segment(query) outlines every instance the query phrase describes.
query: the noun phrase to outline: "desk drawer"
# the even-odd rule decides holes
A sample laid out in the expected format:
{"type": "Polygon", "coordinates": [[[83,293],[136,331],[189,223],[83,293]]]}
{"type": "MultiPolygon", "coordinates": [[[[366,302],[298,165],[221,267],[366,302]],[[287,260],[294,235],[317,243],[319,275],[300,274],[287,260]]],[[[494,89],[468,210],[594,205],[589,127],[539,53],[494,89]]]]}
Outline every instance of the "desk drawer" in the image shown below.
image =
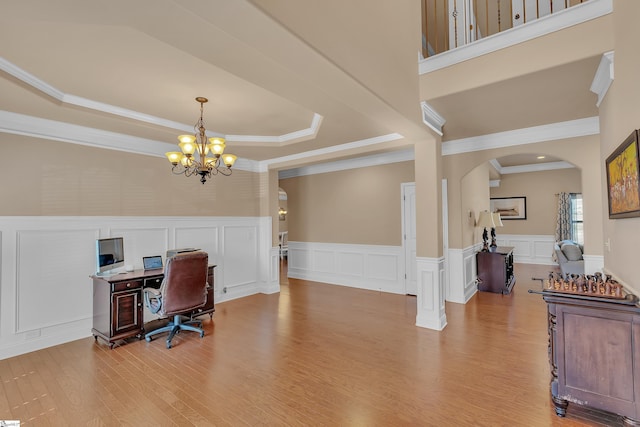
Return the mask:
{"type": "Polygon", "coordinates": [[[132,289],[141,288],[143,284],[143,280],[132,280],[128,281],[125,281],[112,283],[112,292],[116,292],[128,290],[132,289]]]}
{"type": "Polygon", "coordinates": [[[161,285],[163,280],[163,276],[161,275],[159,276],[149,277],[144,279],[144,284],[142,285],[146,288],[147,287],[158,289],[159,289],[161,285]]]}

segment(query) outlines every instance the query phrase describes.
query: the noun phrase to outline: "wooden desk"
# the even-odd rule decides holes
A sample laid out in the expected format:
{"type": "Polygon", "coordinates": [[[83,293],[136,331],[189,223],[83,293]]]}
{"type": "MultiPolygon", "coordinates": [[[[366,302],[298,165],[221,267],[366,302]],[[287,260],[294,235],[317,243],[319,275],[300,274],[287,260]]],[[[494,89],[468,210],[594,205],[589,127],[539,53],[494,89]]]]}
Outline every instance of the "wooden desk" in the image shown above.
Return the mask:
{"type": "MultiPolygon", "coordinates": [[[[164,277],[162,268],[155,270],[139,270],[105,277],[91,276],[93,283],[93,324],[92,333],[95,339],[103,338],[112,349],[116,341],[136,336],[142,338],[144,331],[143,304],[143,289],[147,287],[159,288],[164,277]]],[[[207,301],[204,306],[184,315],[194,318],[203,314],[209,314],[211,318],[215,310],[213,293],[214,285],[214,272],[215,264],[208,267],[208,276],[207,301]]]]}

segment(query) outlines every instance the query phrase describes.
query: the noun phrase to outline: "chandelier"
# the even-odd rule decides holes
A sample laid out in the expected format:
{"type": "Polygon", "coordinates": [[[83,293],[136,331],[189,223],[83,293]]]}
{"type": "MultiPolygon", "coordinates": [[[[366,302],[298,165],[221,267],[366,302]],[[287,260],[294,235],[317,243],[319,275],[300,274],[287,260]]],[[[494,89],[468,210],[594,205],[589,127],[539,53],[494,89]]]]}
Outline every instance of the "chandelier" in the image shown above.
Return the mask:
{"type": "Polygon", "coordinates": [[[176,151],[164,153],[172,165],[172,172],[175,174],[183,174],[187,176],[195,175],[200,177],[200,181],[204,184],[208,178],[219,173],[225,176],[231,175],[232,171],[231,169],[237,158],[234,154],[224,154],[225,145],[225,138],[215,137],[207,138],[203,120],[203,107],[204,103],[208,102],[208,98],[198,97],[194,99],[200,103],[200,117],[194,127],[195,132],[194,135],[178,135],[179,145],[181,152],[176,151]],[[197,151],[197,159],[195,154],[197,151]]]}

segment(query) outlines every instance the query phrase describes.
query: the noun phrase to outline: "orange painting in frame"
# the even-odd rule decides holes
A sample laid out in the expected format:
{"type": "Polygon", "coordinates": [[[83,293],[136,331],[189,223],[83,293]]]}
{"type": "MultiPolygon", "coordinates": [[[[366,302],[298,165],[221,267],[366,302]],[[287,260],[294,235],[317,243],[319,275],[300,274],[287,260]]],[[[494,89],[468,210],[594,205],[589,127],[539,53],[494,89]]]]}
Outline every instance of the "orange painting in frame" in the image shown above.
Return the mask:
{"type": "Polygon", "coordinates": [[[609,218],[613,219],[620,218],[636,217],[640,216],[639,152],[638,147],[638,131],[634,130],[625,140],[606,160],[606,166],[609,208],[609,218]]]}

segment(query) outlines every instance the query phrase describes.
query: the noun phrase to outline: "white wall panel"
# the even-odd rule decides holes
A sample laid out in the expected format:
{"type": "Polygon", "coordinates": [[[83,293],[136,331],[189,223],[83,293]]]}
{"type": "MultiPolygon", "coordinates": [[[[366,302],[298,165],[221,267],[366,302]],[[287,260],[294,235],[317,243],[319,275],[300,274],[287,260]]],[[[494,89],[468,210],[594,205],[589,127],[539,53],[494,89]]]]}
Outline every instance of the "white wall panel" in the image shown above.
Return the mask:
{"type": "Polygon", "coordinates": [[[333,251],[319,250],[314,250],[314,270],[323,273],[333,273],[336,269],[335,254],[333,251]]]}
{"type": "Polygon", "coordinates": [[[127,227],[112,228],[109,235],[100,237],[123,237],[125,261],[125,265],[131,265],[136,269],[143,268],[143,262],[142,258],[146,256],[161,255],[164,260],[166,249],[168,246],[168,237],[169,229],[166,227],[143,228],[127,227]]]}
{"type": "Polygon", "coordinates": [[[337,269],[336,273],[342,275],[347,275],[359,277],[364,277],[364,253],[339,252],[336,253],[337,259],[337,269]]]}
{"type": "Polygon", "coordinates": [[[271,293],[279,291],[278,256],[277,248],[271,246],[271,218],[163,217],[0,217],[0,359],[90,336],[93,316],[92,283],[89,276],[96,271],[95,250],[95,239],[118,235],[124,238],[126,263],[141,269],[143,256],[159,254],[164,256],[167,249],[179,247],[197,247],[217,255],[215,302],[219,304],[225,301],[261,292],[271,293]],[[221,288],[236,284],[243,284],[224,294],[221,288]]]}
{"type": "Polygon", "coordinates": [[[209,264],[218,264],[219,240],[219,231],[217,227],[186,227],[182,226],[175,228],[174,248],[185,248],[194,247],[206,252],[209,254],[209,264]]]}
{"type": "Polygon", "coordinates": [[[514,262],[520,263],[552,265],[556,264],[552,259],[552,254],[555,240],[553,235],[498,235],[498,242],[499,246],[509,246],[514,247],[514,262]]]}
{"type": "Polygon", "coordinates": [[[33,230],[35,231],[22,230],[17,233],[16,297],[17,324],[14,332],[18,333],[48,327],[66,322],[88,319],[92,316],[92,306],[88,304],[77,304],[78,300],[91,301],[92,291],[87,277],[95,271],[95,243],[96,229],[92,230],[49,231],[33,230]]]}
{"type": "Polygon", "coordinates": [[[224,267],[223,272],[224,287],[228,288],[237,286],[253,284],[257,281],[258,275],[258,268],[257,262],[258,258],[257,247],[257,227],[253,226],[225,226],[223,229],[224,267]]]}
{"type": "Polygon", "coordinates": [[[289,277],[386,292],[406,294],[404,274],[404,253],[401,246],[387,246],[321,243],[315,242],[295,242],[289,241],[289,258],[288,271],[289,277]]]}

